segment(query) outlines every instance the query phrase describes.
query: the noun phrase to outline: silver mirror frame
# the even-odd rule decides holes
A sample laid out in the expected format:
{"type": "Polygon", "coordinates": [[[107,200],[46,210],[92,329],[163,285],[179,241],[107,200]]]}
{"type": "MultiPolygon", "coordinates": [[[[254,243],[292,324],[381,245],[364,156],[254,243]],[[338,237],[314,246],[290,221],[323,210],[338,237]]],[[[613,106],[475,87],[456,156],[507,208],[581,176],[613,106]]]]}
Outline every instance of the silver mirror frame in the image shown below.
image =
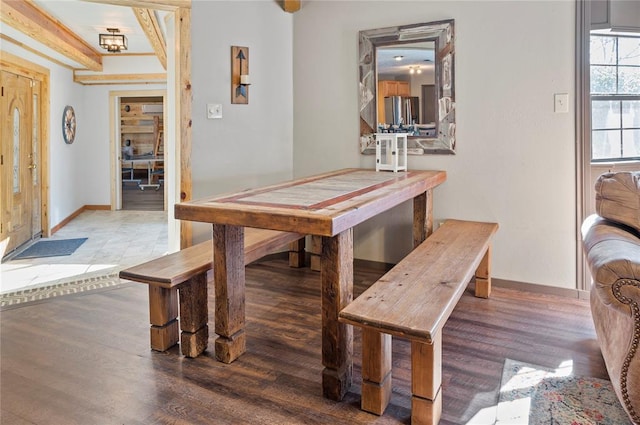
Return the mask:
{"type": "Polygon", "coordinates": [[[404,42],[435,41],[435,84],[437,104],[436,111],[436,138],[410,136],[408,142],[408,153],[413,155],[432,154],[454,154],[456,141],[455,136],[455,90],[454,83],[455,77],[454,60],[455,56],[454,43],[454,19],[441,21],[360,31],[359,36],[359,97],[360,119],[360,149],[362,154],[375,154],[375,134],[377,130],[377,90],[376,47],[404,42]]]}

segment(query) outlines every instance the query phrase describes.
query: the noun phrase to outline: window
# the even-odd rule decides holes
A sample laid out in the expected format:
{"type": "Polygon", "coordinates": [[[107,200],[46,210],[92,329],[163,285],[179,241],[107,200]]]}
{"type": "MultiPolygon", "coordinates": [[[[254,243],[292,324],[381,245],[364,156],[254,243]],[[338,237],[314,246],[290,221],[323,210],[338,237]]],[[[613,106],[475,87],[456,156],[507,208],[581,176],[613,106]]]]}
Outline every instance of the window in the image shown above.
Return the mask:
{"type": "Polygon", "coordinates": [[[619,161],[640,160],[640,35],[606,35],[592,34],[590,40],[590,55],[592,130],[592,141],[591,158],[592,162],[605,161],[619,161]]]}

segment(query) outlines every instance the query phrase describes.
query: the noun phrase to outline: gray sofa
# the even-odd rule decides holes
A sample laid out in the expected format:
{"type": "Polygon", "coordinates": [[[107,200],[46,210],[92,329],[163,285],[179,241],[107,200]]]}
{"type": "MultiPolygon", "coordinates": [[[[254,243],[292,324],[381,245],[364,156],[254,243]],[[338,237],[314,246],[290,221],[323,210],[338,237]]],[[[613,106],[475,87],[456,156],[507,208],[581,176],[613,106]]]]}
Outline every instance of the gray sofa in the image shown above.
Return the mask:
{"type": "Polygon", "coordinates": [[[636,424],[640,423],[640,172],[604,173],[596,182],[596,209],[597,213],[587,218],[582,226],[582,235],[585,257],[592,275],[590,303],[598,341],[612,384],[621,403],[632,421],[636,424]]]}

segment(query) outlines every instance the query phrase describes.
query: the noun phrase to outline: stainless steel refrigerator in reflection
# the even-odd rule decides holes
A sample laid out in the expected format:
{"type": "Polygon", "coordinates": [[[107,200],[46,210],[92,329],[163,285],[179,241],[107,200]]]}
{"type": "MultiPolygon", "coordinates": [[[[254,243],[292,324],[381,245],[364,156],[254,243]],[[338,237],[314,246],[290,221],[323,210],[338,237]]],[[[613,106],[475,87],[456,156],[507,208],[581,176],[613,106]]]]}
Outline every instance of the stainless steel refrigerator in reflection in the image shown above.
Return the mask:
{"type": "Polygon", "coordinates": [[[384,101],[385,105],[385,114],[386,124],[401,125],[399,124],[408,125],[419,122],[419,97],[411,97],[392,96],[388,97],[385,97],[384,101]]]}

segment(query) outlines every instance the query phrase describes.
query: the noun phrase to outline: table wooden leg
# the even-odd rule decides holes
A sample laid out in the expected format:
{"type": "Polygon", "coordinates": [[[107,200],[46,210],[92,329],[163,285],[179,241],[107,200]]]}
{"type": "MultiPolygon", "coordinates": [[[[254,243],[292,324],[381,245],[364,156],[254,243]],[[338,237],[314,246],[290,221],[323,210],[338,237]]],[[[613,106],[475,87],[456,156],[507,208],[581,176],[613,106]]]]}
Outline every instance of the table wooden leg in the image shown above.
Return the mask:
{"type": "Polygon", "coordinates": [[[414,197],[413,204],[413,244],[414,248],[417,246],[433,233],[433,189],[430,189],[420,195],[414,197]]]}
{"type": "Polygon", "coordinates": [[[218,360],[225,363],[231,363],[246,351],[246,336],[244,332],[245,322],[245,278],[244,255],[244,227],[213,224],[214,259],[215,311],[215,331],[218,336],[215,342],[215,355],[218,360]]]}
{"type": "Polygon", "coordinates": [[[181,338],[180,336],[182,354],[188,357],[193,358],[198,356],[207,348],[208,340],[208,320],[207,277],[205,272],[193,277],[179,288],[180,318],[181,338]]]}
{"type": "Polygon", "coordinates": [[[352,326],[338,322],[338,313],[353,300],[353,241],[352,230],[349,229],[333,237],[322,237],[321,275],[322,295],[322,358],[324,367],[323,374],[323,395],[330,399],[338,401],[342,399],[350,387],[352,380],[352,366],[353,330],[352,326]]]}

